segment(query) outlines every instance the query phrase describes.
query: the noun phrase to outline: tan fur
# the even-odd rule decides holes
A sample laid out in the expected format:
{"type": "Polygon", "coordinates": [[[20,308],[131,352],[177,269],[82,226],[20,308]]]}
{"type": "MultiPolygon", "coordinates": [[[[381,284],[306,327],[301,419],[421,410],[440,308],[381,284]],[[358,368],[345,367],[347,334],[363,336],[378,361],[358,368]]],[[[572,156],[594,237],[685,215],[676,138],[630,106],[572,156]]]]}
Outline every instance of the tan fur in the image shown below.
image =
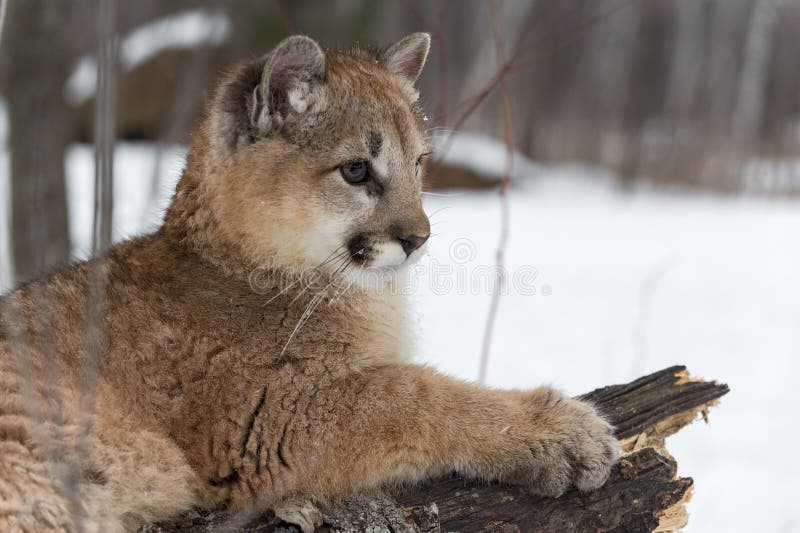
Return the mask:
{"type": "Polygon", "coordinates": [[[389,483],[416,480],[453,469],[475,477],[520,483],[539,493],[557,495],[573,483],[584,490],[603,484],[618,452],[610,427],[587,405],[545,388],[527,392],[493,390],[455,380],[409,361],[412,342],[402,289],[402,264],[394,265],[403,235],[427,236],[430,227],[421,206],[421,179],[415,163],[427,149],[413,83],[427,53],[428,37],[417,33],[383,54],[322,52],[309,38],[291,38],[266,57],[236,68],[222,82],[205,121],[195,134],[187,165],[160,231],[116,245],[104,258],[80,264],[24,286],[3,297],[0,336],[0,531],[76,531],[114,531],[134,528],[141,522],[168,518],[195,505],[257,510],[276,508],[287,516],[316,517],[305,502],[327,500],[389,483]],[[94,388],[87,369],[90,275],[101,267],[104,274],[102,336],[94,388]],[[367,160],[381,174],[379,182],[353,186],[342,179],[337,166],[355,158],[367,160]],[[304,276],[315,266],[318,277],[308,286],[304,276]],[[82,405],[93,405],[93,418],[82,417],[82,405]],[[377,285],[362,282],[364,274],[376,274],[377,285]],[[319,294],[314,312],[296,327],[319,294]],[[342,259],[325,261],[344,248],[342,259]]]}

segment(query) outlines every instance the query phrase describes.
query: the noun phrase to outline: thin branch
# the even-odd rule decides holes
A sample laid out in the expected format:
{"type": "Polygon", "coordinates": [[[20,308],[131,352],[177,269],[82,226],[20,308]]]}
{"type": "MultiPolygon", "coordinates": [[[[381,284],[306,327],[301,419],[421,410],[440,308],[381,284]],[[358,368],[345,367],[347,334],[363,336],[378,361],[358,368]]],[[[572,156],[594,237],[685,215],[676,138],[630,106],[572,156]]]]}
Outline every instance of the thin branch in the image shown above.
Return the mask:
{"type": "Polygon", "coordinates": [[[84,459],[93,424],[93,415],[100,355],[103,342],[103,321],[105,302],[106,278],[105,255],[111,246],[113,205],[113,162],[116,125],[116,109],[118,62],[118,45],[115,28],[116,0],[99,0],[97,19],[98,49],[97,93],[95,115],[95,180],[92,246],[92,259],[89,263],[88,306],[85,355],[80,411],[81,415],[81,442],[78,451],[80,463],[84,459]]]}
{"type": "Polygon", "coordinates": [[[117,48],[114,30],[115,0],[101,0],[98,15],[98,88],[95,117],[95,178],[92,253],[93,259],[90,263],[89,308],[85,370],[84,393],[82,411],[85,415],[91,413],[102,333],[102,320],[104,303],[105,279],[103,256],[110,247],[113,206],[113,158],[116,122],[117,48]]]}
{"type": "MultiPolygon", "coordinates": [[[[501,296],[506,282],[504,273],[505,255],[510,229],[510,208],[508,194],[508,190],[512,177],[514,162],[514,149],[511,95],[505,75],[500,80],[500,84],[502,96],[504,120],[504,141],[506,149],[506,157],[504,173],[501,183],[500,190],[501,220],[500,238],[496,252],[496,281],[491,298],[490,307],[485,329],[479,369],[478,379],[481,384],[485,383],[488,368],[488,364],[492,338],[501,296]]],[[[489,6],[491,15],[492,29],[499,64],[506,64],[505,43],[498,24],[497,0],[490,0],[489,6]]]]}
{"type": "Polygon", "coordinates": [[[7,5],[10,0],[0,0],[0,45],[2,42],[2,38],[6,15],[7,5]]]}
{"type": "Polygon", "coordinates": [[[414,16],[423,27],[426,28],[432,27],[420,6],[417,0],[406,0],[406,3],[414,16]]]}
{"type": "Polygon", "coordinates": [[[574,33],[560,40],[549,49],[537,54],[533,54],[514,61],[508,71],[513,72],[538,63],[543,60],[548,59],[564,48],[572,44],[595,28],[600,23],[619,11],[640,0],[622,0],[612,8],[591,17],[576,29],[574,33]]]}
{"type": "Polygon", "coordinates": [[[291,19],[286,8],[281,0],[274,0],[273,4],[275,7],[276,13],[283,29],[286,34],[289,35],[296,33],[296,28],[291,19]]]}
{"type": "MultiPolygon", "coordinates": [[[[430,29],[434,41],[438,65],[438,75],[437,84],[439,91],[439,96],[437,118],[446,117],[448,112],[448,92],[447,43],[446,34],[444,24],[450,11],[451,3],[449,0],[444,0],[436,16],[436,23],[432,25],[425,15],[424,11],[420,6],[418,0],[406,0],[406,3],[414,16],[425,29],[430,29]]],[[[435,125],[439,126],[442,124],[436,121],[435,125]]]]}
{"type": "Polygon", "coordinates": [[[577,28],[573,33],[560,40],[554,45],[538,54],[518,58],[519,48],[515,51],[490,79],[484,88],[452,107],[449,114],[444,117],[437,117],[437,122],[444,120],[461,109],[467,108],[457,117],[452,130],[456,131],[462,127],[464,123],[483,102],[499,85],[501,80],[507,73],[515,72],[549,58],[564,48],[572,44],[609,17],[638,0],[622,0],[612,8],[608,10],[591,17],[577,28]]]}
{"type": "Polygon", "coordinates": [[[444,0],[437,15],[436,22],[433,33],[436,45],[438,66],[438,77],[437,84],[439,88],[439,94],[438,111],[437,115],[442,116],[447,114],[448,110],[448,103],[449,81],[447,63],[447,39],[445,39],[446,32],[444,24],[450,11],[451,4],[450,0],[444,0]]]}

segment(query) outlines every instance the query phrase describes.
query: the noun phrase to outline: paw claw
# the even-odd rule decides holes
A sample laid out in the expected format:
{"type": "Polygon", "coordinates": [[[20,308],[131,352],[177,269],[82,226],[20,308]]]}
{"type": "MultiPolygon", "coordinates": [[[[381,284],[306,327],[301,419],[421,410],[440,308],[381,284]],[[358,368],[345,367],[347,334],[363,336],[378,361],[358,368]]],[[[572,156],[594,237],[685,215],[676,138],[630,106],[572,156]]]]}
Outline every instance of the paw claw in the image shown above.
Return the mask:
{"type": "Polygon", "coordinates": [[[515,470],[511,475],[499,476],[503,480],[528,486],[532,492],[545,496],[558,497],[572,485],[583,491],[596,489],[605,483],[613,466],[619,458],[619,444],[613,433],[613,428],[601,418],[591,405],[562,395],[556,391],[544,389],[547,401],[532,401],[530,405],[539,405],[531,415],[531,420],[545,416],[548,420],[545,430],[551,436],[542,438],[543,429],[541,423],[527,425],[523,423],[522,428],[529,427],[515,436],[527,441],[527,457],[517,456],[515,470]]]}

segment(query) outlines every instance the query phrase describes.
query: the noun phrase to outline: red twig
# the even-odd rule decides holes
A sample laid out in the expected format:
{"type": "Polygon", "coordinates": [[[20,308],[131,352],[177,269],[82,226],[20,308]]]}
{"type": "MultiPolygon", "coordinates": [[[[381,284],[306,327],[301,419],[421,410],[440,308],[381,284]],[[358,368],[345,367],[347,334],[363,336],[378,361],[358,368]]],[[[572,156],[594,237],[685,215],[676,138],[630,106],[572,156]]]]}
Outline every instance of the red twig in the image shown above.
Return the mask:
{"type": "Polygon", "coordinates": [[[473,95],[452,107],[449,114],[443,117],[437,117],[437,121],[445,120],[461,109],[467,108],[456,119],[453,131],[457,131],[471,115],[498,86],[502,78],[508,73],[514,72],[549,58],[559,51],[568,46],[597,26],[601,22],[637,0],[622,0],[612,8],[593,16],[576,28],[576,30],[547,49],[537,54],[518,59],[519,47],[506,61],[484,87],[473,95]]]}
{"type": "Polygon", "coordinates": [[[296,33],[296,28],[291,19],[284,5],[283,4],[282,0],[274,0],[273,3],[280,23],[284,31],[287,35],[291,35],[296,33]]]}
{"type": "MultiPolygon", "coordinates": [[[[451,5],[449,0],[447,0],[442,6],[438,14],[434,36],[436,40],[436,46],[439,70],[438,73],[439,99],[437,116],[446,115],[448,110],[448,92],[449,88],[448,80],[447,57],[447,42],[445,38],[445,30],[444,25],[445,19],[451,5]]],[[[442,125],[438,122],[437,125],[442,125]]]]}
{"type": "Polygon", "coordinates": [[[549,58],[559,51],[573,43],[593,29],[601,22],[622,9],[628,6],[638,0],[622,0],[610,9],[591,17],[577,28],[573,33],[555,43],[551,48],[540,53],[527,56],[513,62],[509,69],[511,73],[549,58]]]}
{"type": "Polygon", "coordinates": [[[406,0],[406,3],[414,16],[423,27],[427,28],[431,27],[422,9],[421,9],[417,0],[406,0]]]}
{"type": "Polygon", "coordinates": [[[441,124],[440,119],[447,116],[448,91],[447,48],[446,32],[444,25],[451,4],[449,0],[444,0],[437,14],[435,24],[431,24],[417,0],[405,0],[411,12],[424,29],[430,30],[434,41],[438,62],[438,78],[437,83],[439,90],[439,95],[438,110],[435,125],[440,126],[441,124]]]}

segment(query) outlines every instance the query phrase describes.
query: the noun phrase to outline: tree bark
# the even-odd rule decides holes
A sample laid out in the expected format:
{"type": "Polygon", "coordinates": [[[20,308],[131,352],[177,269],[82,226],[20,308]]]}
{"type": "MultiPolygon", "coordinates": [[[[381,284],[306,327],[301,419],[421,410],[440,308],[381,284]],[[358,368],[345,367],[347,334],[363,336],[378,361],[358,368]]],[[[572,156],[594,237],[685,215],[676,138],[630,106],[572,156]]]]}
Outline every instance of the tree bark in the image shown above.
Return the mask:
{"type": "MultiPolygon", "coordinates": [[[[573,489],[556,499],[533,496],[516,487],[467,480],[457,475],[446,476],[402,491],[365,495],[323,510],[324,524],[318,531],[356,531],[429,532],[460,531],[535,532],[570,531],[584,532],[607,531],[626,532],[675,531],[684,526],[688,518],[684,505],[690,499],[693,482],[692,478],[676,478],[677,464],[664,448],[664,439],[702,415],[705,420],[709,407],[729,391],[727,385],[691,379],[684,366],[675,366],[644,377],[625,385],[602,387],[580,397],[595,404],[615,426],[624,454],[605,486],[597,490],[583,493],[573,489]]],[[[225,512],[196,510],[168,524],[150,525],[143,528],[142,532],[201,532],[232,521],[225,512]]],[[[237,531],[290,532],[299,530],[268,513],[255,522],[237,531]]]]}
{"type": "MultiPolygon", "coordinates": [[[[64,159],[68,145],[75,137],[75,112],[66,102],[63,95],[64,87],[80,55],[87,52],[96,52],[96,14],[98,5],[95,0],[5,0],[8,4],[0,51],[0,88],[6,100],[9,120],[9,138],[11,161],[11,246],[14,280],[17,285],[69,260],[71,252],[65,179],[64,159]]],[[[119,2],[119,23],[115,29],[118,35],[160,16],[204,5],[222,5],[216,0],[177,0],[166,3],[155,0],[137,0],[133,2],[119,2]]]]}
{"type": "Polygon", "coordinates": [[[64,171],[64,156],[69,137],[71,115],[62,97],[62,90],[70,68],[69,46],[62,40],[70,9],[69,2],[51,2],[47,0],[32,0],[23,2],[16,1],[9,4],[3,39],[3,93],[7,100],[10,136],[12,213],[11,232],[14,277],[17,282],[24,281],[43,271],[67,260],[70,253],[64,171]]]}

